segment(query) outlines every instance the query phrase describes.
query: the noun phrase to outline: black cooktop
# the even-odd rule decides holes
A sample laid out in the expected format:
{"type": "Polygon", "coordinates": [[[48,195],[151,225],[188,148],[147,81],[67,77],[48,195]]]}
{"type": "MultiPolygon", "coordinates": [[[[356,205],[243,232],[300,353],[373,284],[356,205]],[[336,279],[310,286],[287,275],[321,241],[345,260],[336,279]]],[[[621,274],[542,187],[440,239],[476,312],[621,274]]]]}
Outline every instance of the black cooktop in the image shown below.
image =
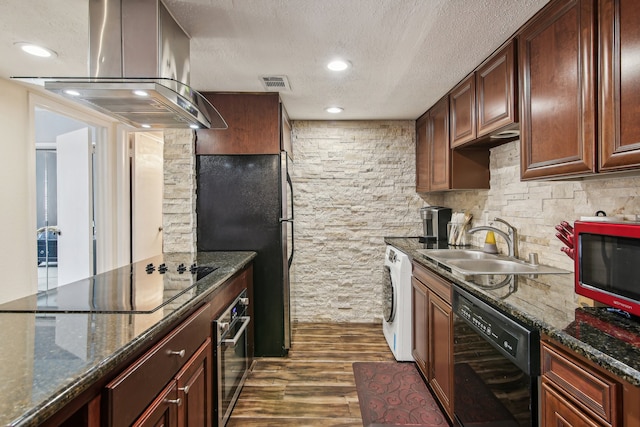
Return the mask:
{"type": "Polygon", "coordinates": [[[218,268],[214,267],[165,261],[162,255],[155,257],[74,282],[8,302],[0,305],[0,312],[65,313],[150,313],[155,311],[184,294],[194,287],[198,281],[218,268]]]}

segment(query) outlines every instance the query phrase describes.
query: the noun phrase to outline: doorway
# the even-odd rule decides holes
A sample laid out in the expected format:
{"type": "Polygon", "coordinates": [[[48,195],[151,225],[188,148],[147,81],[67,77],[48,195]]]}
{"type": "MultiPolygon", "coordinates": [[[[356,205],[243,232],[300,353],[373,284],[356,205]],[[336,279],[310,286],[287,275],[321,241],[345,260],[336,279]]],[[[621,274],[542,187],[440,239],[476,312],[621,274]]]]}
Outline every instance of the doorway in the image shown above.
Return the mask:
{"type": "Polygon", "coordinates": [[[95,145],[101,143],[100,136],[104,134],[96,127],[89,124],[43,108],[35,107],[36,184],[36,216],[37,220],[36,233],[37,245],[38,291],[46,290],[90,276],[95,272],[95,250],[94,181],[95,145]]]}

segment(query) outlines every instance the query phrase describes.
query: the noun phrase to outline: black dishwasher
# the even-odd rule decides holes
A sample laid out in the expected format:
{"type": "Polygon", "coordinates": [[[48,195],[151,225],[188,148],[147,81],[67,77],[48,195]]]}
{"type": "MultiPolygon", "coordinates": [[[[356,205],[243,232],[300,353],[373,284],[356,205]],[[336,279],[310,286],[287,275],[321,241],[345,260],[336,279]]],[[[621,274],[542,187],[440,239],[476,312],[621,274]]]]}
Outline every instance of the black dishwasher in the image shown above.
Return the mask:
{"type": "Polygon", "coordinates": [[[454,409],[456,420],[461,426],[498,426],[503,427],[538,426],[538,378],[540,374],[539,341],[539,331],[523,325],[455,285],[453,295],[454,324],[454,409]]]}

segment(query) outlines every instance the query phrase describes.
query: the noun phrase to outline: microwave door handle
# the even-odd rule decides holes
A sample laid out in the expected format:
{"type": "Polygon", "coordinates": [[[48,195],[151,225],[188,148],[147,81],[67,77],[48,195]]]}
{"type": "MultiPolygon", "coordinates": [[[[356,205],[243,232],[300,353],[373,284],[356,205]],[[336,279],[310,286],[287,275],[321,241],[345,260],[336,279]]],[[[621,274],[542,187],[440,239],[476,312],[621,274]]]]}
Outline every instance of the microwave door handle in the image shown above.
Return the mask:
{"type": "Polygon", "coordinates": [[[232,339],[228,339],[222,340],[222,343],[226,344],[230,344],[234,347],[236,346],[239,340],[243,333],[246,329],[250,321],[250,317],[248,316],[242,316],[241,318],[243,322],[240,328],[236,334],[232,339]]]}

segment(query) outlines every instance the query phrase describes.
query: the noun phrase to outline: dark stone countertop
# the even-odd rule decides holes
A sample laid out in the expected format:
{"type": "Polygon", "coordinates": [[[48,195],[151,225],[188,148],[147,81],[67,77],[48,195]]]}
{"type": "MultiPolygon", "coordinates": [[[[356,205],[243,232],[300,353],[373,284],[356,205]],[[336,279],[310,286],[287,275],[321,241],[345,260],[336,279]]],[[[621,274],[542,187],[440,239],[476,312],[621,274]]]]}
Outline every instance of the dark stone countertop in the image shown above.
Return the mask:
{"type": "Polygon", "coordinates": [[[574,291],[574,274],[558,274],[540,275],[535,279],[519,275],[516,289],[513,293],[506,287],[494,290],[483,289],[477,285],[451,273],[416,250],[428,248],[416,238],[406,238],[386,237],[385,242],[405,253],[416,262],[438,273],[479,298],[525,324],[536,328],[542,333],[559,342],[620,378],[636,386],[640,386],[640,323],[637,318],[627,319],[620,315],[609,312],[603,307],[583,307],[578,302],[578,297],[574,291]]]}
{"type": "Polygon", "coordinates": [[[179,289],[180,295],[175,298],[169,285],[164,291],[164,297],[172,301],[151,313],[122,314],[114,313],[0,313],[0,408],[0,425],[21,426],[32,426],[37,425],[52,415],[131,355],[154,339],[167,327],[182,317],[201,302],[235,273],[245,267],[256,256],[255,252],[204,252],[196,254],[164,254],[165,259],[189,265],[195,261],[202,266],[218,266],[216,270],[200,280],[186,292],[179,289]]]}

